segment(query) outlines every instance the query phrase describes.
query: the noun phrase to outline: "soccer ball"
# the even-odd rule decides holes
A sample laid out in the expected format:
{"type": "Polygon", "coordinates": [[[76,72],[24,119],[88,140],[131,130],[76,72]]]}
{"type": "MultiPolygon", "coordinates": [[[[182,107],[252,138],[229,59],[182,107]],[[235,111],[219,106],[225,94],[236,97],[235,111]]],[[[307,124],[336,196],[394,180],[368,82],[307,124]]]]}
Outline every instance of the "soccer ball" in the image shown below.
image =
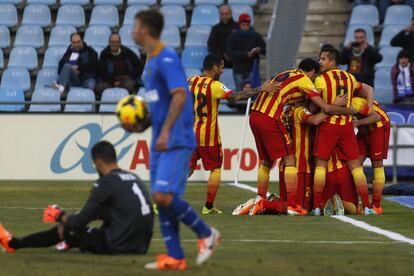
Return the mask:
{"type": "Polygon", "coordinates": [[[138,125],[142,122],[148,120],[148,111],[147,106],[145,102],[141,97],[135,96],[130,96],[123,97],[118,103],[116,109],[116,114],[121,124],[125,126],[134,126],[138,125]]]}

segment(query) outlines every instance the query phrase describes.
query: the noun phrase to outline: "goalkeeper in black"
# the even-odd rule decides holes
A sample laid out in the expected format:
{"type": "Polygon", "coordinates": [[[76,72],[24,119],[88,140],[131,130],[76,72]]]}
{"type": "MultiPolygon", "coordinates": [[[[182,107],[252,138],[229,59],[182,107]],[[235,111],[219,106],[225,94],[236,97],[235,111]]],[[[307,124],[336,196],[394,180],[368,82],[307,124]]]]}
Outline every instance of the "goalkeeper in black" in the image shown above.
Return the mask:
{"type": "Polygon", "coordinates": [[[55,205],[50,205],[43,213],[43,222],[57,222],[56,226],[47,231],[35,233],[21,238],[13,237],[0,223],[0,245],[9,253],[13,253],[16,249],[32,247],[48,247],[64,241],[69,248],[78,248],[83,252],[89,252],[97,254],[147,254],[153,232],[153,211],[149,195],[141,180],[136,175],[118,168],[114,146],[106,141],[101,141],[94,145],[91,151],[92,160],[100,177],[93,186],[86,204],[80,211],[74,214],[68,214],[55,205]],[[89,227],[88,224],[95,220],[102,220],[103,224],[98,228],[89,227]]]}

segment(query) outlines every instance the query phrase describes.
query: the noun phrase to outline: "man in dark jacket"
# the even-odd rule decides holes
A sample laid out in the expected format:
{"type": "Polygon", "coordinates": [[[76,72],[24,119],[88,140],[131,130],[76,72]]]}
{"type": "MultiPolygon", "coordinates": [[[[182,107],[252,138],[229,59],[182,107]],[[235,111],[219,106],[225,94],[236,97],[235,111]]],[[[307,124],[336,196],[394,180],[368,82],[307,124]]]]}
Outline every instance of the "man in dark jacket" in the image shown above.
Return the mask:
{"type": "Polygon", "coordinates": [[[73,33],[70,38],[71,44],[59,62],[58,71],[59,76],[58,81],[53,83],[52,86],[62,92],[72,86],[81,86],[89,89],[94,90],[96,82],[96,71],[98,59],[97,54],[94,49],[86,44],[79,33],[73,33]]]}
{"type": "Polygon", "coordinates": [[[414,101],[414,64],[412,61],[410,64],[410,56],[408,52],[409,51],[401,50],[397,57],[397,63],[392,67],[391,72],[391,79],[393,87],[393,96],[394,103],[408,103],[412,104],[414,101]]]}
{"type": "Polygon", "coordinates": [[[222,5],[220,8],[220,22],[213,27],[210,34],[208,41],[208,48],[209,52],[218,56],[223,57],[224,63],[225,68],[232,68],[232,64],[230,58],[228,54],[226,54],[227,41],[232,32],[238,27],[237,23],[233,20],[232,16],[232,12],[231,8],[227,5],[222,5]]]}
{"type": "Polygon", "coordinates": [[[255,59],[259,59],[260,54],[265,54],[266,48],[265,42],[262,36],[253,29],[250,24],[251,20],[250,15],[244,13],[239,16],[239,28],[234,32],[230,36],[227,43],[227,53],[232,60],[234,80],[235,80],[237,91],[241,91],[242,82],[249,78],[252,70],[253,62],[255,59]]]}
{"type": "Polygon", "coordinates": [[[396,35],[394,37],[391,41],[391,45],[395,47],[401,47],[405,50],[408,51],[410,57],[410,61],[414,61],[414,17],[410,26],[401,31],[396,35]]]}
{"type": "Polygon", "coordinates": [[[348,65],[348,72],[352,73],[358,81],[373,86],[374,78],[374,65],[382,60],[382,56],[375,48],[368,44],[365,29],[359,28],[354,31],[354,41],[348,43],[341,51],[340,56],[339,64],[344,64],[348,65]]]}
{"type": "Polygon", "coordinates": [[[136,54],[131,50],[121,44],[121,39],[118,33],[112,33],[109,39],[109,44],[101,53],[98,64],[98,79],[99,81],[96,87],[96,94],[99,99],[104,90],[108,88],[118,87],[127,89],[131,94],[136,92],[137,81],[141,75],[143,68],[143,66],[136,54]]]}

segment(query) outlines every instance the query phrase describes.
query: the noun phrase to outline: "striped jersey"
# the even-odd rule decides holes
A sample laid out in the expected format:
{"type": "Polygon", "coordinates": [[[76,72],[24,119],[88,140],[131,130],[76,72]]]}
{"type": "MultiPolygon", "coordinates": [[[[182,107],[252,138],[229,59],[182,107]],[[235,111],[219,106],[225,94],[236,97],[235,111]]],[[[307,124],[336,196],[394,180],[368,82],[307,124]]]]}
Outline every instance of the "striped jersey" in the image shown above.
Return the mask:
{"type": "Polygon", "coordinates": [[[296,102],[304,100],[305,96],[312,97],[319,96],[311,79],[301,70],[296,69],[283,72],[278,74],[272,78],[272,82],[277,82],[281,84],[279,91],[271,92],[272,93],[263,92],[259,95],[252,107],[252,110],[260,112],[267,115],[272,118],[279,119],[282,114],[284,106],[293,104],[296,102]]]}
{"type": "MultiPolygon", "coordinates": [[[[390,120],[388,115],[387,114],[378,103],[378,102],[374,101],[373,104],[373,110],[377,113],[378,113],[381,119],[377,122],[371,126],[367,126],[371,129],[374,128],[377,128],[390,125],[390,120]]],[[[366,116],[368,111],[369,111],[367,100],[363,98],[359,97],[355,97],[352,101],[352,106],[356,112],[364,116],[366,116]]]]}
{"type": "Polygon", "coordinates": [[[194,99],[193,107],[195,116],[194,126],[194,130],[198,146],[205,147],[220,145],[221,141],[218,124],[218,110],[220,99],[227,99],[233,92],[220,82],[204,76],[195,76],[188,79],[190,91],[193,95],[194,99]]]}
{"type": "MultiPolygon", "coordinates": [[[[343,95],[347,94],[347,103],[346,107],[350,108],[352,101],[355,92],[360,90],[362,88],[362,84],[357,81],[353,75],[345,71],[337,69],[335,69],[323,73],[315,79],[315,84],[316,88],[321,95],[324,101],[328,104],[333,104],[335,98],[339,95],[343,95]]],[[[341,125],[352,122],[352,116],[348,115],[334,115],[328,117],[325,121],[332,124],[341,125]]]]}

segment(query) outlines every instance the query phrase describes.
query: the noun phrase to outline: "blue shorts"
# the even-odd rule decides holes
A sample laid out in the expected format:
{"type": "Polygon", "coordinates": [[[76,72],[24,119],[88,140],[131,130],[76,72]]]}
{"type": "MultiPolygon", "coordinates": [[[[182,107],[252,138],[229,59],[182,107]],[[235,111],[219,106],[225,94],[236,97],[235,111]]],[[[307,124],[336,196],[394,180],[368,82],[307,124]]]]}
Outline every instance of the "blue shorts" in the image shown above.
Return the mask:
{"type": "Polygon", "coordinates": [[[151,152],[150,172],[151,184],[151,192],[152,194],[156,192],[169,193],[180,196],[184,194],[189,170],[189,165],[193,150],[189,148],[181,148],[177,149],[174,149],[163,152],[151,152]]]}

